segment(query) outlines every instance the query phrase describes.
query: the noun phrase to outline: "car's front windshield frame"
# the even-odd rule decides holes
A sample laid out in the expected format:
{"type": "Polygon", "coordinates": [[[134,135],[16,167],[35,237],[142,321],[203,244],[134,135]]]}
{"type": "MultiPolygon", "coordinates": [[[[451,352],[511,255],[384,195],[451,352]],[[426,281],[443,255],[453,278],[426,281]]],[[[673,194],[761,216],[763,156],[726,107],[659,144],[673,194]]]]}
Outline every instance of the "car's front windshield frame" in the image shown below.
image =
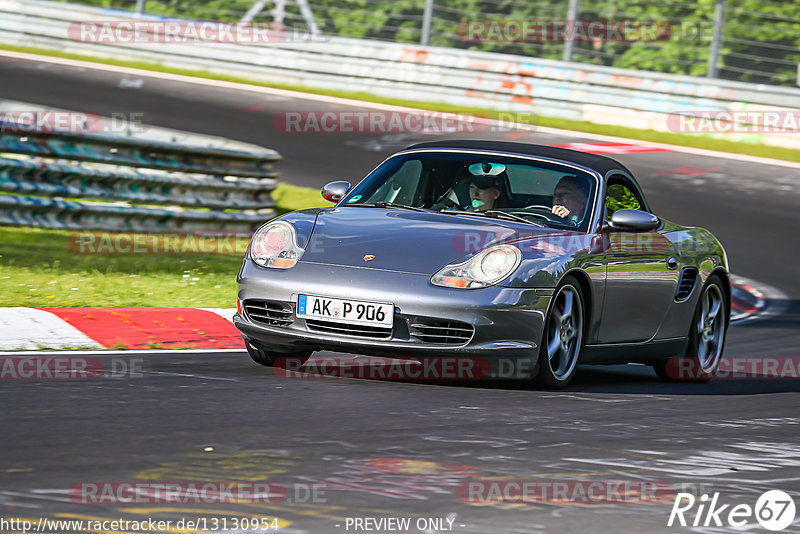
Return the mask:
{"type": "Polygon", "coordinates": [[[590,168],[571,162],[559,159],[519,153],[501,151],[449,148],[427,148],[405,150],[388,157],[377,166],[339,201],[337,207],[365,205],[363,195],[373,184],[375,177],[381,175],[389,164],[395,164],[398,158],[408,161],[417,156],[426,155],[459,155],[479,157],[489,157],[514,159],[527,164],[536,163],[545,168],[564,169],[565,174],[577,172],[593,180],[591,193],[587,201],[592,206],[587,206],[586,214],[580,226],[574,228],[566,224],[559,224],[555,221],[533,218],[534,221],[543,222],[553,228],[572,229],[584,232],[590,232],[595,231],[598,223],[598,199],[602,192],[603,179],[601,174],[590,168]],[[359,197],[357,201],[353,201],[354,197],[359,197]]]}

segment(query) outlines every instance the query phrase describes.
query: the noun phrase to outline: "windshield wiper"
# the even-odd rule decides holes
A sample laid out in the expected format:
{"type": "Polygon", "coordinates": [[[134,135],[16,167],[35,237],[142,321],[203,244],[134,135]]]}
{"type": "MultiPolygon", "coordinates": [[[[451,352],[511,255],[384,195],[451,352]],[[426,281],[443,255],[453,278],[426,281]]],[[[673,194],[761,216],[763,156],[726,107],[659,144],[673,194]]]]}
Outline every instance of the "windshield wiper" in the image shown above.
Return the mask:
{"type": "Polygon", "coordinates": [[[477,211],[455,210],[450,210],[444,209],[439,211],[442,213],[460,214],[469,215],[477,215],[490,218],[503,218],[532,225],[539,227],[546,228],[547,226],[541,223],[537,222],[515,215],[505,212],[495,210],[477,211]]]}
{"type": "Polygon", "coordinates": [[[373,203],[351,204],[347,204],[347,206],[373,207],[384,208],[392,208],[412,210],[412,211],[427,212],[432,211],[427,209],[419,207],[406,205],[383,201],[378,201],[373,203]]]}
{"type": "Polygon", "coordinates": [[[508,219],[534,225],[540,227],[547,227],[546,225],[538,222],[532,221],[524,217],[505,212],[494,210],[488,210],[484,212],[487,217],[504,217],[508,219]]]}

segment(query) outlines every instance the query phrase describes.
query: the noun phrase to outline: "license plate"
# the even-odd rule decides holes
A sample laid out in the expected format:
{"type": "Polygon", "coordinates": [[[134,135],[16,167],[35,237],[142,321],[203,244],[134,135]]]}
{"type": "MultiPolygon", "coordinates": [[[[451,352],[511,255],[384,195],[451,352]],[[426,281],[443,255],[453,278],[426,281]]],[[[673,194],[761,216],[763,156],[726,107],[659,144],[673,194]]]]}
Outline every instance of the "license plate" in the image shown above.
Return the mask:
{"type": "Polygon", "coordinates": [[[393,314],[394,308],[393,304],[367,302],[344,299],[339,299],[300,294],[297,303],[297,317],[318,319],[351,324],[366,325],[382,327],[391,327],[393,323],[393,314]]]}

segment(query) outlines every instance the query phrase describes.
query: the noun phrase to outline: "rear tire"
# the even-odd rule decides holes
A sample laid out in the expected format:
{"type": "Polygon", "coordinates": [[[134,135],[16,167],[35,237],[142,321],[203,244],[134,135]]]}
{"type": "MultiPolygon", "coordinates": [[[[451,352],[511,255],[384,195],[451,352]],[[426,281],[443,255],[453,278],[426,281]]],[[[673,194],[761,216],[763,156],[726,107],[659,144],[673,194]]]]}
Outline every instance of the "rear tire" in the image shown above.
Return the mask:
{"type": "Polygon", "coordinates": [[[696,382],[705,383],[712,379],[720,363],[729,322],[725,292],[719,276],[711,275],[705,285],[693,317],[688,337],[687,349],[683,356],[661,361],[653,365],[655,372],[660,379],[673,382],[696,382]]]}
{"type": "Polygon", "coordinates": [[[544,325],[544,330],[539,355],[539,372],[535,379],[535,384],[543,388],[557,389],[566,387],[572,379],[576,371],[584,341],[585,323],[583,294],[580,285],[574,277],[567,275],[554,293],[544,325]]]}
{"type": "Polygon", "coordinates": [[[302,366],[311,357],[311,351],[296,352],[290,353],[277,353],[267,352],[260,349],[251,344],[249,341],[245,341],[247,351],[253,361],[263,366],[269,367],[273,367],[280,358],[292,358],[299,361],[299,363],[296,367],[302,366]]]}

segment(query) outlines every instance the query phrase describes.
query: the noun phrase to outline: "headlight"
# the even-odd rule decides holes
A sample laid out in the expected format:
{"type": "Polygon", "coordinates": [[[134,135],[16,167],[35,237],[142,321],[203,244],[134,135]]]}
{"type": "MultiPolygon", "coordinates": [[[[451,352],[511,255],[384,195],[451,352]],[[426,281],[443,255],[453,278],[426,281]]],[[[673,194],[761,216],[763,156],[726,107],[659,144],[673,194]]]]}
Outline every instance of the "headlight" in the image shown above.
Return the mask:
{"type": "Polygon", "coordinates": [[[268,223],[257,230],[251,239],[249,250],[249,257],[257,264],[264,267],[286,269],[293,267],[305,251],[298,246],[294,226],[285,222],[279,221],[272,223],[268,223]]]}
{"type": "Polygon", "coordinates": [[[468,260],[459,264],[446,266],[434,275],[431,280],[432,284],[439,286],[469,289],[483,288],[494,284],[502,280],[512,273],[519,265],[521,261],[521,251],[513,245],[499,245],[485,250],[477,254],[468,260]]]}

